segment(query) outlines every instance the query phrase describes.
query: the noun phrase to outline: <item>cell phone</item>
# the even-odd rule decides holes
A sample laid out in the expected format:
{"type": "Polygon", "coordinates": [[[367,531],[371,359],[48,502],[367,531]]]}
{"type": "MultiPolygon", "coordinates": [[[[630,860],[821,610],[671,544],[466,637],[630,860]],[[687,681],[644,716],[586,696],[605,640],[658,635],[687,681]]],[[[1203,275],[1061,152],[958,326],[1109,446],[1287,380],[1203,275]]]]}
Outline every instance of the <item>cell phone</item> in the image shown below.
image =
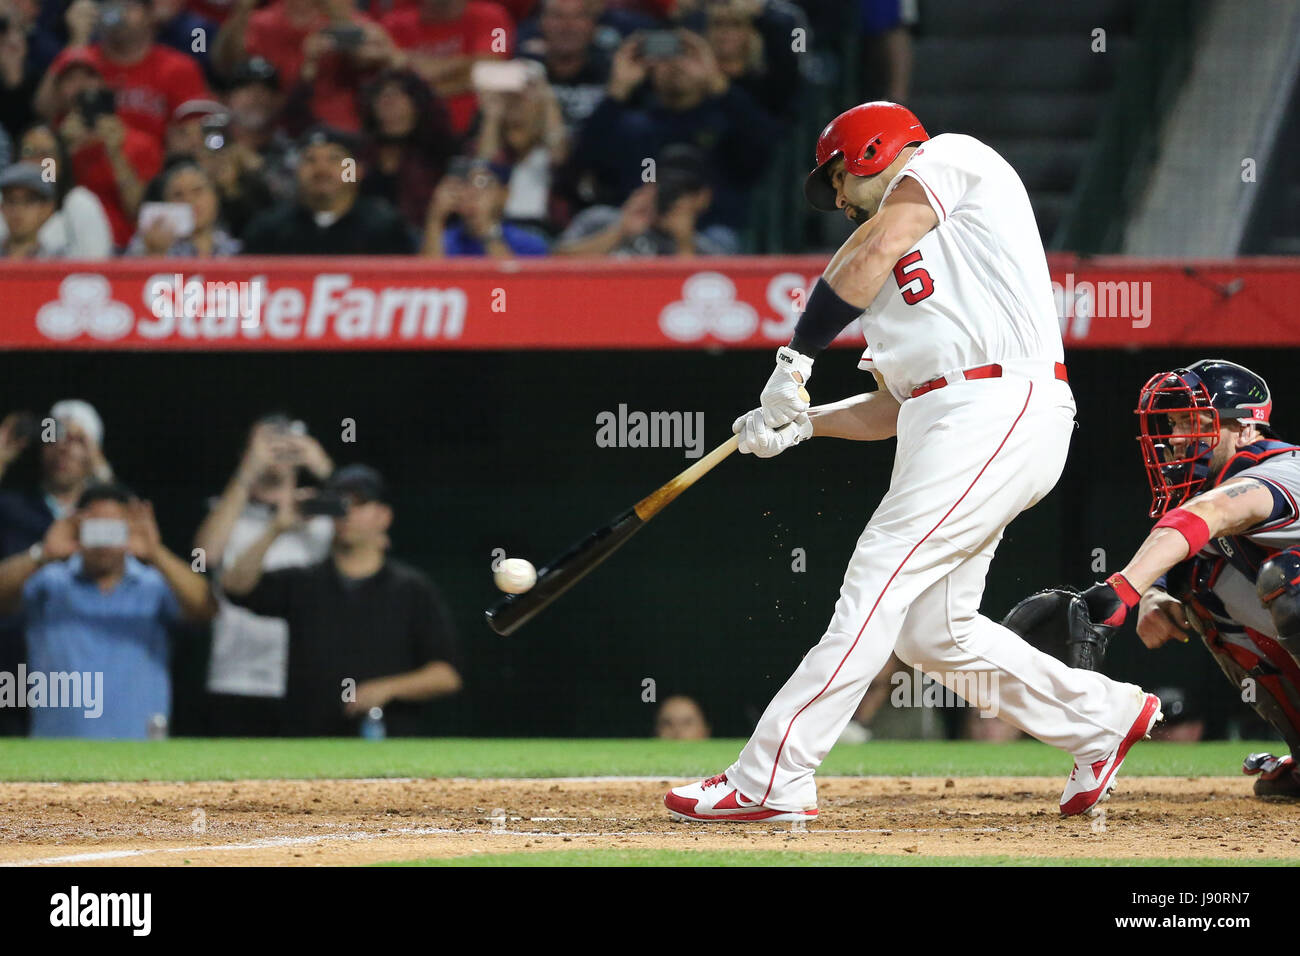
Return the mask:
{"type": "Polygon", "coordinates": [[[679,55],[682,51],[682,42],[680,36],[673,30],[653,30],[645,33],[642,40],[641,47],[642,55],[649,59],[670,59],[679,55]]]}
{"type": "Polygon", "coordinates": [[[80,521],[79,534],[80,545],[85,548],[126,547],[128,540],[128,526],[124,520],[107,518],[87,518],[80,521]]]}
{"type": "Polygon", "coordinates": [[[364,30],[356,24],[340,24],[326,27],[323,32],[332,38],[337,48],[342,51],[351,51],[359,48],[364,38],[364,30]]]}
{"type": "Polygon", "coordinates": [[[14,439],[32,441],[37,439],[40,433],[40,422],[36,415],[29,411],[22,411],[17,414],[14,427],[14,439]]]}
{"type": "Polygon", "coordinates": [[[76,96],[75,101],[76,108],[86,125],[93,126],[99,116],[116,113],[116,102],[114,90],[107,88],[81,90],[76,96]]]}
{"type": "Polygon", "coordinates": [[[178,238],[188,237],[193,231],[195,226],[192,206],[186,203],[174,203],[146,202],[141,205],[138,222],[139,230],[145,231],[161,220],[169,224],[174,235],[178,238]]]}
{"type": "Polygon", "coordinates": [[[495,61],[487,60],[477,62],[472,66],[471,81],[477,92],[490,93],[513,93],[522,92],[527,86],[532,76],[529,61],[520,60],[504,61],[495,61]]]}
{"type": "Polygon", "coordinates": [[[303,516],[310,517],[321,515],[332,517],[341,517],[347,514],[347,500],[340,496],[329,492],[323,492],[300,503],[300,511],[303,516]]]}

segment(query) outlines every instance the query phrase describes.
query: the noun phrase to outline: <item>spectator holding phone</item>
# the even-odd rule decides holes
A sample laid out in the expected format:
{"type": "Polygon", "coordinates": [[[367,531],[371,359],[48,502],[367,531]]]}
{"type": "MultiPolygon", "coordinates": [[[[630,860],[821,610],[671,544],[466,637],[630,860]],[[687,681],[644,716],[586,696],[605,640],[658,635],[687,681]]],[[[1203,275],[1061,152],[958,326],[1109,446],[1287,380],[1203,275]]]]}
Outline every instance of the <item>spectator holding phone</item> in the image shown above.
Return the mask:
{"type": "Polygon", "coordinates": [[[74,59],[92,64],[116,96],[119,108],[118,115],[125,125],[148,136],[161,148],[166,126],[177,106],[188,100],[208,98],[207,84],[196,61],[190,56],[155,42],[155,26],[150,0],[109,0],[99,6],[96,30],[97,42],[86,45],[70,45],[53,61],[37,94],[37,109],[45,116],[55,116],[58,102],[54,87],[67,62],[74,59]]]}
{"type": "Polygon", "coordinates": [[[599,3],[589,0],[543,0],[537,22],[538,34],[528,41],[521,41],[519,55],[534,58],[544,65],[547,79],[556,96],[570,136],[576,136],[580,127],[602,99],[609,76],[611,62],[609,53],[598,44],[596,38],[599,3]]]}
{"type": "MultiPolygon", "coordinates": [[[[22,162],[34,164],[40,168],[43,180],[52,181],[55,192],[56,210],[39,230],[38,236],[41,248],[64,249],[67,259],[106,259],[114,252],[111,227],[102,203],[94,193],[76,183],[72,167],[61,139],[52,127],[40,121],[23,132],[19,142],[19,157],[22,162]]],[[[0,215],[0,244],[4,243],[8,234],[4,219],[0,215]]]]}
{"type": "MultiPolygon", "coordinates": [[[[40,477],[32,490],[9,487],[0,490],[0,558],[24,552],[42,539],[54,521],[71,513],[80,495],[96,477],[111,478],[112,471],[102,453],[103,423],[94,408],[81,400],[67,400],[56,403],[44,421],[32,412],[10,412],[0,422],[0,476],[8,475],[21,454],[33,443],[38,444],[40,477]]],[[[21,617],[0,615],[0,670],[12,674],[25,657],[21,617]]],[[[27,728],[27,710],[0,707],[0,735],[25,735],[27,728]]]]}
{"type": "Polygon", "coordinates": [[[682,143],[701,149],[707,160],[714,199],[705,224],[720,223],[738,231],[745,224],[748,191],[763,173],[770,146],[780,134],[780,126],[722,71],[704,38],[684,29],[651,32],[629,38],[616,54],[606,96],[585,124],[574,154],[580,194],[586,201],[617,205],[642,183],[643,158],[656,156],[667,144],[682,143]]]}
{"type": "Polygon", "coordinates": [[[480,61],[509,58],[513,48],[513,26],[507,13],[495,3],[472,0],[419,0],[418,5],[395,10],[381,21],[402,52],[398,65],[408,67],[424,79],[447,105],[453,130],[458,135],[465,135],[477,108],[472,78],[473,66],[480,61]]]}
{"type": "Polygon", "coordinates": [[[411,228],[416,231],[422,227],[434,188],[444,174],[457,145],[445,107],[423,80],[411,70],[389,70],[381,74],[362,91],[362,114],[367,143],[362,156],[366,171],[361,193],[385,200],[398,210],[411,228]]]}
{"type": "Polygon", "coordinates": [[[98,197],[109,222],[115,246],[125,246],[133,232],[136,214],[143,197],[145,185],[161,169],[162,153],[159,143],[153,137],[124,123],[116,111],[116,96],[106,85],[101,71],[95,60],[83,51],[76,55],[62,56],[51,69],[57,130],[69,154],[74,180],[98,197]]]}
{"type": "Polygon", "coordinates": [[[593,206],[578,214],[557,241],[555,252],[561,255],[681,256],[734,254],[738,247],[737,237],[724,227],[700,228],[700,222],[713,200],[704,156],[694,147],[679,144],[667,147],[657,159],[657,182],[645,184],[634,192],[621,208],[609,206],[593,206]]]}
{"type": "Polygon", "coordinates": [[[394,514],[386,484],[377,471],[364,465],[350,465],[336,471],[324,492],[342,503],[343,514],[335,518],[330,557],[309,566],[264,570],[267,555],[278,538],[303,522],[301,511],[291,498],[282,498],[271,524],[224,573],[221,586],[231,601],[259,614],[287,619],[289,631],[289,665],[282,732],[291,736],[333,736],[357,733],[360,719],[378,707],[390,735],[422,733],[418,703],[459,691],[462,681],[457,669],[454,629],[439,592],[424,574],[387,556],[394,514]]]}
{"type": "Polygon", "coordinates": [[[168,165],[152,189],[156,189],[161,202],[144,204],[141,214],[140,228],[127,247],[125,255],[140,256],[203,258],[233,256],[240,252],[241,244],[221,227],[218,220],[220,205],[216,188],[204,168],[192,159],[183,156],[168,165]]]}
{"type": "MultiPolygon", "coordinates": [[[[253,427],[238,467],[195,535],[195,547],[201,549],[209,568],[228,570],[242,553],[268,530],[283,501],[293,505],[301,493],[296,479],[299,468],[324,483],[333,472],[333,463],[302,422],[277,414],[263,417],[253,427]]],[[[261,735],[277,733],[281,716],[279,708],[285,693],[289,643],[289,623],[280,617],[258,615],[218,595],[219,610],[212,626],[212,646],[208,674],[210,733],[222,735],[261,735]]],[[[314,565],[328,557],[334,526],[330,517],[320,513],[279,534],[263,558],[263,571],[314,565]]]]}
{"type": "Polygon", "coordinates": [[[37,544],[0,562],[0,611],[24,613],[28,669],[42,674],[102,674],[102,691],[93,702],[84,698],[74,706],[36,706],[31,713],[31,736],[146,739],[152,722],[171,717],[169,626],[182,620],[207,621],[217,609],[206,579],[163,545],[150,503],[141,501],[120,485],[100,484],[83,491],[74,515],[56,520],[37,544]]]}
{"type": "Polygon", "coordinates": [[[240,235],[254,216],[280,200],[292,198],[294,191],[294,163],[297,147],[276,122],[284,102],[279,90],[279,74],[270,62],[259,56],[240,61],[222,95],[224,110],[200,121],[202,143],[198,153],[199,161],[213,181],[220,196],[222,220],[233,235],[240,235]]]}
{"type": "Polygon", "coordinates": [[[506,199],[506,186],[510,176],[508,168],[481,160],[456,163],[434,192],[426,225],[423,254],[432,258],[467,256],[503,258],[546,255],[547,242],[530,230],[502,220],[506,199]],[[454,214],[459,217],[457,223],[449,224],[454,214]]]}
{"type": "Polygon", "coordinates": [[[535,61],[518,60],[479,68],[485,73],[491,67],[514,72],[500,76],[497,89],[480,89],[480,127],[476,150],[479,159],[510,167],[503,217],[507,220],[547,228],[553,217],[551,213],[551,189],[554,170],[568,159],[569,138],[555,94],[547,83],[541,67],[535,61]]]}
{"type": "Polygon", "coordinates": [[[172,115],[165,132],[165,162],[180,157],[198,160],[204,147],[205,131],[215,122],[223,123],[227,121],[227,110],[222,102],[212,99],[200,99],[185,102],[179,105],[172,115]]]}
{"type": "Polygon", "coordinates": [[[348,0],[277,0],[256,11],[257,0],[236,0],[232,14],[223,25],[216,40],[215,60],[222,75],[231,75],[240,61],[247,57],[262,57],[276,68],[287,99],[281,118],[287,131],[295,137],[316,122],[349,132],[358,132],[361,123],[356,96],[361,85],[378,70],[395,65],[400,56],[387,31],[360,11],[348,0]]]}

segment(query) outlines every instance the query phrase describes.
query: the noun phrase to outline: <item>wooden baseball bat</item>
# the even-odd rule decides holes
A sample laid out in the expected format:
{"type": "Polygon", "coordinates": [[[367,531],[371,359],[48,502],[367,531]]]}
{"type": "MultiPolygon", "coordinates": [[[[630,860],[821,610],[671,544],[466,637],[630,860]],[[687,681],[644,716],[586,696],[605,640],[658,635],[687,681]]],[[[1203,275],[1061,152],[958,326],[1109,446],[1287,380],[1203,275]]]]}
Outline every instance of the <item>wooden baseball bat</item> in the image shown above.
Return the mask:
{"type": "Polygon", "coordinates": [[[557,599],[619,548],[649,521],[698,480],[737,449],[739,436],[733,436],[608,523],[571,547],[539,570],[536,583],[526,592],[506,596],[496,605],[484,613],[488,624],[499,635],[508,636],[557,599]]]}
{"type": "MultiPolygon", "coordinates": [[[[739,438],[734,435],[729,439],[614,519],[607,525],[593,532],[539,570],[536,583],[526,592],[507,596],[485,612],[487,624],[499,635],[508,636],[557,599],[625,543],[634,534],[686,490],[737,449],[739,438]]],[[[799,396],[806,402],[810,401],[807,391],[800,387],[799,396]]]]}

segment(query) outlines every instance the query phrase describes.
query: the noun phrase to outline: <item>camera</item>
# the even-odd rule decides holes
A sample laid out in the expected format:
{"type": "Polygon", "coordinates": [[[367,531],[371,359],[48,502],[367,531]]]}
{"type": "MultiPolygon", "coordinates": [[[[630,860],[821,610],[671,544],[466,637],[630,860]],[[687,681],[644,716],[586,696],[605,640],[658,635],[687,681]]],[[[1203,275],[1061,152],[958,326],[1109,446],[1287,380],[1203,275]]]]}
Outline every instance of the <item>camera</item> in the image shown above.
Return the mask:
{"type": "Polygon", "coordinates": [[[228,143],[229,116],[225,114],[217,114],[203,118],[200,122],[200,126],[203,144],[207,150],[215,152],[224,149],[228,143]]]}
{"type": "Polygon", "coordinates": [[[300,506],[300,511],[303,516],[310,517],[321,515],[332,517],[341,517],[347,514],[347,500],[332,492],[322,492],[303,501],[300,506]]]}
{"type": "Polygon", "coordinates": [[[76,95],[75,106],[87,126],[93,127],[97,119],[101,116],[115,113],[116,109],[115,95],[112,89],[105,88],[83,90],[76,95]]]}

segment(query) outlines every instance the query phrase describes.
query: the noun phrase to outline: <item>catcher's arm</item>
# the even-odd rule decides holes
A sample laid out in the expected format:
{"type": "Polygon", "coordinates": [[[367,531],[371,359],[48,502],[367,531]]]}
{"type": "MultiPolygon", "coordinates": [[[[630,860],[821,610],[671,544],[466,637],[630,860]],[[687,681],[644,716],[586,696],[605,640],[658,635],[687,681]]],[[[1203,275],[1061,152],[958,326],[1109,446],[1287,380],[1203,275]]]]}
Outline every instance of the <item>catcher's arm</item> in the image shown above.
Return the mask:
{"type": "Polygon", "coordinates": [[[1147,591],[1159,578],[1177,564],[1194,555],[1212,538],[1245,532],[1270,518],[1275,510],[1274,493],[1268,485],[1249,476],[1231,480],[1194,498],[1186,505],[1170,512],[1161,519],[1120,574],[1140,593],[1147,591]]]}
{"type": "Polygon", "coordinates": [[[1243,532],[1272,517],[1275,506],[1273,492],[1265,483],[1244,476],[1198,496],[1186,505],[1168,513],[1156,525],[1128,564],[1119,572],[1080,593],[1067,589],[1054,589],[1031,596],[1018,604],[1002,623],[1039,647],[1064,644],[1066,661],[1072,666],[1095,670],[1101,665],[1109,638],[1125,620],[1130,609],[1139,606],[1139,636],[1147,647],[1157,647],[1171,639],[1187,641],[1187,615],[1181,603],[1154,585],[1160,577],[1201,550],[1212,537],[1243,532]]]}

